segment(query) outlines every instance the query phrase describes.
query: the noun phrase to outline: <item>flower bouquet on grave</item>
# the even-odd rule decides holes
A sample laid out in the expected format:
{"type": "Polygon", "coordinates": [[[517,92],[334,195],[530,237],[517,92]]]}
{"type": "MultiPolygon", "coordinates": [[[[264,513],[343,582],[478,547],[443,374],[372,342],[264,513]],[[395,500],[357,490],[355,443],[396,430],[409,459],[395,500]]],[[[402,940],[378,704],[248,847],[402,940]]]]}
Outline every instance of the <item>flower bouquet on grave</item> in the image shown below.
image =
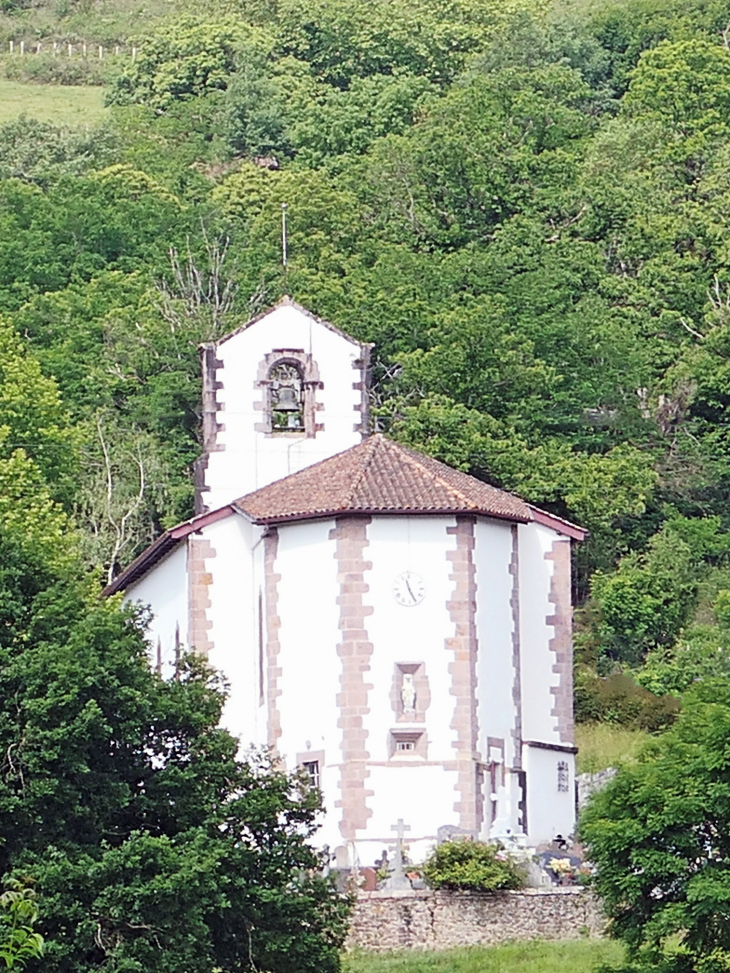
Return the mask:
{"type": "Polygon", "coordinates": [[[569,858],[562,858],[552,857],[547,864],[548,868],[563,885],[567,885],[572,884],[575,877],[576,869],[569,858]]]}

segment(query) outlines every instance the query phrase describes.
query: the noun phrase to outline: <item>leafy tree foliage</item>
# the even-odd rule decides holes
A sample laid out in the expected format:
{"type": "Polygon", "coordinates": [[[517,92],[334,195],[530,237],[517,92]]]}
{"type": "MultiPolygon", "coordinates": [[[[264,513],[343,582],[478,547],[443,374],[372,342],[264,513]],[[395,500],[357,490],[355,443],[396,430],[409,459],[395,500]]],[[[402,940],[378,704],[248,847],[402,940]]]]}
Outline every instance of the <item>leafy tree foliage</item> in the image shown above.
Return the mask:
{"type": "Polygon", "coordinates": [[[59,128],[49,123],[42,123],[24,116],[0,127],[0,177],[4,179],[17,178],[43,185],[56,181],[63,175],[75,175],[110,164],[119,148],[110,130],[98,129],[93,132],[59,128]]]}
{"type": "Polygon", "coordinates": [[[7,880],[6,889],[0,896],[0,957],[8,970],[24,967],[30,959],[42,957],[44,950],[44,941],[42,935],[33,929],[38,917],[38,912],[35,893],[31,888],[25,887],[17,880],[7,880]]]}
{"type": "Polygon", "coordinates": [[[624,767],[606,789],[594,798],[582,818],[581,831],[592,861],[597,865],[596,886],[612,920],[612,933],[628,945],[632,970],[660,970],[672,973],[699,971],[714,973],[727,968],[730,952],[730,941],[725,917],[728,885],[728,771],[727,738],[730,725],[730,693],[727,680],[709,680],[693,690],[675,727],[652,744],[638,764],[624,767]]]}
{"type": "Polygon", "coordinates": [[[145,41],[140,58],[124,73],[117,77],[111,91],[110,100],[120,104],[138,102],[162,111],[178,100],[185,100],[226,88],[235,63],[236,53],[247,41],[255,52],[257,46],[265,50],[269,46],[263,33],[250,28],[238,18],[229,17],[216,20],[188,18],[162,25],[145,41]]]}
{"type": "Polygon", "coordinates": [[[20,121],[4,130],[0,148],[0,308],[60,391],[82,473],[50,469],[47,456],[27,454],[46,491],[81,530],[88,563],[110,576],[164,527],[191,514],[191,466],[200,448],[197,344],[231,329],[287,292],[359,338],[375,343],[373,412],[380,429],[590,528],[590,538],[575,557],[581,659],[602,679],[616,666],[639,671],[646,657],[704,672],[704,648],[725,637],[703,594],[726,569],[730,456],[727,418],[729,173],[727,0],[616,0],[603,4],[406,0],[361,5],[351,0],[221,1],[206,11],[174,13],[139,37],[137,59],[122,66],[110,87],[111,119],[96,133],[73,133],[20,121]],[[280,203],[289,204],[289,261],[285,274],[280,261],[280,203]],[[697,544],[680,523],[712,524],[716,546],[697,544]]]}
{"type": "MultiPolygon", "coordinates": [[[[32,541],[21,527],[5,521],[2,534],[0,677],[4,699],[14,701],[0,713],[0,735],[4,760],[0,773],[0,818],[3,834],[0,870],[32,878],[41,902],[47,949],[42,968],[74,972],[104,963],[129,970],[219,969],[265,968],[273,971],[336,970],[348,904],[319,873],[323,862],[307,842],[315,827],[320,795],[275,767],[267,756],[252,754],[248,760],[237,759],[238,742],[218,727],[223,697],[219,681],[197,660],[182,661],[175,680],[165,682],[151,670],[139,620],[112,601],[101,604],[78,578],[79,564],[74,552],[46,535],[27,558],[32,541]],[[27,564],[33,575],[19,575],[18,566],[27,564]]],[[[25,521],[45,523],[37,510],[25,509],[25,521]]],[[[47,506],[45,517],[62,524],[63,515],[47,506]]]]}

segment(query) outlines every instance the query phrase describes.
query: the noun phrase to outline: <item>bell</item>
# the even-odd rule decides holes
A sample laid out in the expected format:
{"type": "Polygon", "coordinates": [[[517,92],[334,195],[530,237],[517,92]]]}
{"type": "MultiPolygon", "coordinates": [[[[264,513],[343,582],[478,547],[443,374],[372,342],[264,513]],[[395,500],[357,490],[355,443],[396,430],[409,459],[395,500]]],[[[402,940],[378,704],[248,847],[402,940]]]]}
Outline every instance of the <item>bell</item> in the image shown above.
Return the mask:
{"type": "Polygon", "coordinates": [[[283,386],[278,391],[278,396],[275,407],[278,411],[299,411],[300,405],[294,388],[287,386],[283,386]]]}

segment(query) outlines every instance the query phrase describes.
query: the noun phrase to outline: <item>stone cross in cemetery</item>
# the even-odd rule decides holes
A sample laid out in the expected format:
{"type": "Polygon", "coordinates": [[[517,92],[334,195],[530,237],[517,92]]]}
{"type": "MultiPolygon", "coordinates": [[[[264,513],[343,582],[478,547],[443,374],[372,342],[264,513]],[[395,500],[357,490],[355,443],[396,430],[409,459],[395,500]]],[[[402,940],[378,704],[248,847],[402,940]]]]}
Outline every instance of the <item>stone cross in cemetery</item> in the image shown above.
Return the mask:
{"type": "Polygon", "coordinates": [[[390,882],[390,887],[394,889],[407,889],[411,887],[409,881],[406,879],[403,868],[403,839],[406,832],[411,830],[410,826],[404,824],[404,820],[400,817],[396,825],[391,826],[391,831],[396,832],[396,849],[393,873],[390,882]]]}

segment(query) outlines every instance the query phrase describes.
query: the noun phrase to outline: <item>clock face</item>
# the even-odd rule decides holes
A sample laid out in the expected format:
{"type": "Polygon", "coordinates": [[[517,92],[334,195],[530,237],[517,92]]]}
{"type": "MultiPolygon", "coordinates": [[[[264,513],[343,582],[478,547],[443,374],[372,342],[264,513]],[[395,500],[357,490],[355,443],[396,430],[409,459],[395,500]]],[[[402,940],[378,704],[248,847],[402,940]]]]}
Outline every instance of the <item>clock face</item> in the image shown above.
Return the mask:
{"type": "Polygon", "coordinates": [[[401,605],[405,607],[412,607],[418,605],[423,601],[426,592],[425,583],[422,577],[415,573],[410,571],[406,571],[399,575],[395,580],[393,586],[393,595],[396,601],[401,605]]]}

